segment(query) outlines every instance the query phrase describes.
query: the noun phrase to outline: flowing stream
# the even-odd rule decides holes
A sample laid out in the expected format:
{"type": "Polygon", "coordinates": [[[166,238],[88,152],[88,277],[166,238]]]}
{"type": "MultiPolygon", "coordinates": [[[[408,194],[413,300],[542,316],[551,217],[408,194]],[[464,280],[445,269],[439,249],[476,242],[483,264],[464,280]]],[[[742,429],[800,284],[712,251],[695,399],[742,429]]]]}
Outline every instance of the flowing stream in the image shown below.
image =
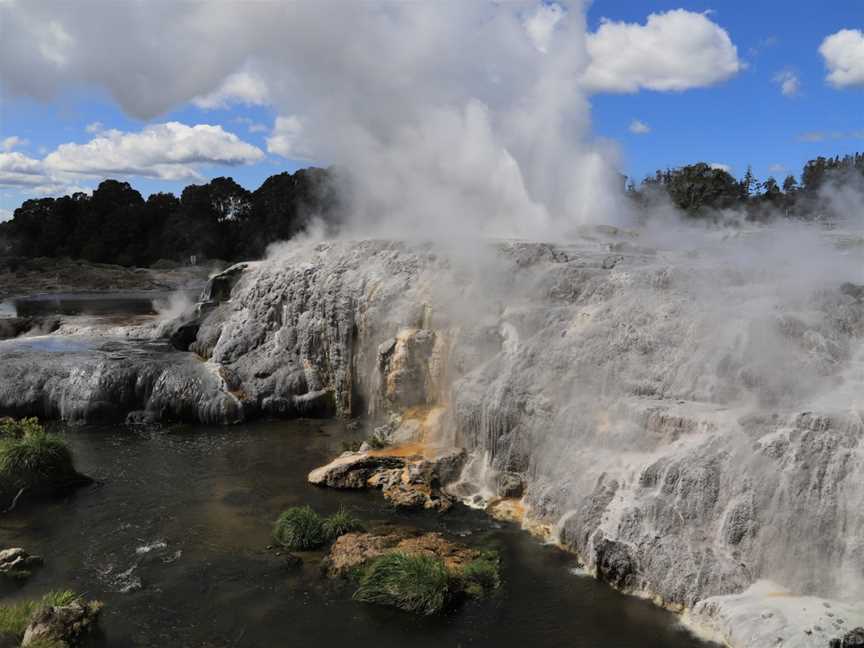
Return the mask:
{"type": "Polygon", "coordinates": [[[643,600],[623,595],[591,578],[577,575],[575,558],[508,524],[498,522],[460,505],[441,517],[431,513],[401,513],[387,507],[378,493],[323,490],[306,484],[307,472],[338,454],[351,435],[336,421],[260,422],[231,428],[183,427],[137,431],[120,428],[59,428],[74,451],[79,469],[101,481],[64,500],[0,517],[0,546],[21,546],[44,557],[47,564],[19,589],[2,592],[7,599],[33,597],[54,588],[71,588],[106,603],[98,646],[222,647],[319,646],[411,646],[415,648],[450,646],[566,646],[574,648],[692,648],[705,645],[681,628],[675,616],[643,600]],[[306,503],[326,514],[345,504],[369,524],[390,522],[439,531],[470,545],[494,546],[501,552],[503,585],[492,598],[471,602],[440,617],[420,618],[393,610],[352,602],[350,584],[328,580],[320,574],[321,553],[304,554],[303,567],[290,567],[285,558],[269,548],[271,523],[283,508],[306,503]]]}

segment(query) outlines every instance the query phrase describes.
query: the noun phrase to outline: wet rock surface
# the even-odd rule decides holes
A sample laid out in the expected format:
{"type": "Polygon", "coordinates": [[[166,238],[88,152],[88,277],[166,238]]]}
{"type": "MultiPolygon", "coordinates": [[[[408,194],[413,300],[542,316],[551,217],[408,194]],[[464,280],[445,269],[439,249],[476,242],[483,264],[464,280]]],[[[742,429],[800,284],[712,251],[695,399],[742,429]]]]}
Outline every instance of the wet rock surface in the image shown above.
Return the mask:
{"type": "Polygon", "coordinates": [[[382,555],[396,552],[415,555],[427,555],[441,559],[449,570],[457,571],[480,555],[479,551],[453,542],[434,532],[425,533],[405,528],[386,528],[372,533],[351,533],[341,536],[333,543],[324,565],[325,572],[332,577],[345,577],[351,575],[357,568],[382,555]]]}
{"type": "Polygon", "coordinates": [[[219,373],[190,354],[180,354],[158,344],[133,343],[119,340],[65,336],[51,336],[0,342],[0,412],[16,417],[37,416],[41,418],[93,423],[123,422],[131,411],[147,411],[155,420],[185,420],[222,423],[242,421],[243,414],[238,402],[225,388],[224,382],[219,373]]]}
{"type": "Polygon", "coordinates": [[[32,555],[21,548],[9,548],[0,550],[0,575],[17,580],[26,579],[31,575],[33,570],[43,565],[44,561],[40,556],[32,555]]]}
{"type": "Polygon", "coordinates": [[[440,450],[430,453],[431,457],[425,457],[421,454],[398,455],[399,448],[369,452],[347,452],[328,464],[312,471],[307,478],[310,483],[335,488],[361,489],[366,488],[378,488],[389,503],[399,508],[421,508],[443,512],[447,510],[455,503],[455,499],[446,493],[442,488],[458,477],[467,456],[463,449],[440,450]]]}
{"type": "Polygon", "coordinates": [[[369,481],[374,476],[392,470],[401,471],[405,464],[405,460],[400,457],[381,456],[364,453],[348,453],[343,454],[332,462],[311,472],[308,477],[308,481],[312,484],[338,488],[360,489],[369,487],[369,481]]]}

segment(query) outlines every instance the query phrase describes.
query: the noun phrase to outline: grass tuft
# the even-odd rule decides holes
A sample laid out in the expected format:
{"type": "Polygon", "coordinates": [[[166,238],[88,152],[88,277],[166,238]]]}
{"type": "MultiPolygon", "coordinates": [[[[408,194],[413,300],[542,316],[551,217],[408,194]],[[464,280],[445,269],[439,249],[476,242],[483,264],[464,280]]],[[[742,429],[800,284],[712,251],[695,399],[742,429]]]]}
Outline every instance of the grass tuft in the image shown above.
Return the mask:
{"type": "Polygon", "coordinates": [[[338,511],[324,519],[322,527],[323,535],[326,542],[332,542],[342,535],[353,532],[365,531],[365,528],[361,520],[353,516],[347,509],[340,507],[338,511]]]}
{"type": "Polygon", "coordinates": [[[481,555],[464,566],[459,576],[462,582],[462,587],[467,595],[478,598],[500,587],[500,576],[499,557],[496,551],[486,550],[481,555]]]}
{"type": "Polygon", "coordinates": [[[18,490],[37,491],[51,490],[77,478],[71,453],[63,440],[56,436],[45,431],[35,418],[18,420],[6,419],[0,421],[0,493],[15,495],[18,490]]]}
{"type": "Polygon", "coordinates": [[[290,550],[310,550],[315,549],[325,544],[324,523],[321,517],[309,506],[290,508],[283,512],[274,524],[273,537],[275,542],[290,550]]]}
{"type": "Polygon", "coordinates": [[[353,597],[356,601],[392,606],[410,612],[426,615],[438,613],[444,608],[448,600],[450,576],[444,564],[440,559],[425,555],[412,555],[401,553],[391,553],[380,557],[371,563],[361,576],[359,587],[353,597]]]}
{"type": "Polygon", "coordinates": [[[0,635],[10,635],[20,638],[23,634],[35,614],[39,611],[47,607],[68,605],[81,597],[70,590],[51,591],[39,599],[22,601],[10,604],[0,605],[0,635]]]}

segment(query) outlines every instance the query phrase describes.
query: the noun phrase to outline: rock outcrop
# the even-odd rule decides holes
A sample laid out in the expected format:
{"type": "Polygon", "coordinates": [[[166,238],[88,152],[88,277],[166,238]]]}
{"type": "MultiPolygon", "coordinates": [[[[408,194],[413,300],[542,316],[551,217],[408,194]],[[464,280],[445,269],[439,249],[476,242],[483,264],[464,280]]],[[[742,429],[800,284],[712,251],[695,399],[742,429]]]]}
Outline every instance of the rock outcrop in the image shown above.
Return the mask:
{"type": "Polygon", "coordinates": [[[67,605],[46,607],[37,612],[25,631],[21,644],[21,647],[46,645],[59,646],[71,646],[78,645],[82,638],[94,630],[102,607],[100,603],[77,600],[67,605]]]}
{"type": "Polygon", "coordinates": [[[25,579],[29,577],[34,569],[43,565],[43,559],[38,556],[30,554],[21,548],[9,548],[0,551],[0,575],[17,580],[25,579]]]}
{"type": "Polygon", "coordinates": [[[312,484],[345,489],[379,488],[388,503],[401,508],[423,508],[444,512],[454,504],[454,498],[444,491],[444,487],[457,479],[466,459],[465,451],[460,449],[440,450],[426,449],[428,457],[421,454],[399,454],[399,447],[372,452],[346,452],[328,464],[312,471],[307,479],[312,484]]]}
{"type": "Polygon", "coordinates": [[[124,421],[129,413],[144,411],[154,420],[186,420],[217,423],[237,422],[243,419],[243,407],[227,386],[218,366],[208,365],[191,354],[178,353],[157,343],[139,343],[110,339],[67,336],[45,336],[0,342],[0,413],[16,417],[31,416],[75,422],[99,423],[124,421]]]}

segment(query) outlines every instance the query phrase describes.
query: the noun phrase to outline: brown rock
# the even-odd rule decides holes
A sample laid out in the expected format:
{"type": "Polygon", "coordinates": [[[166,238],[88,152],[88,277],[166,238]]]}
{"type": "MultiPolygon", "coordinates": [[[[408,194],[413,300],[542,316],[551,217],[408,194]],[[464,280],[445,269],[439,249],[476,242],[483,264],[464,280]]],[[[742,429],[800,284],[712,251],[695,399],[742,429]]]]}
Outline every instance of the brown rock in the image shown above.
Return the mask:
{"type": "Polygon", "coordinates": [[[44,642],[55,642],[62,646],[74,645],[86,634],[91,631],[96,624],[101,607],[101,603],[78,600],[68,605],[47,607],[36,613],[26,630],[21,644],[22,648],[34,644],[44,642]]]}
{"type": "Polygon", "coordinates": [[[334,488],[362,489],[368,486],[367,481],[377,472],[403,467],[405,462],[404,458],[387,456],[378,456],[367,453],[353,453],[347,452],[326,465],[316,469],[309,473],[308,480],[312,484],[328,486],[334,488]]]}
{"type": "Polygon", "coordinates": [[[411,554],[422,554],[434,556],[442,560],[449,570],[458,570],[481,554],[477,551],[450,541],[446,539],[438,533],[426,533],[400,528],[378,533],[351,533],[341,536],[333,543],[326,561],[326,573],[332,577],[347,576],[351,571],[384,554],[397,552],[411,554]]]}

